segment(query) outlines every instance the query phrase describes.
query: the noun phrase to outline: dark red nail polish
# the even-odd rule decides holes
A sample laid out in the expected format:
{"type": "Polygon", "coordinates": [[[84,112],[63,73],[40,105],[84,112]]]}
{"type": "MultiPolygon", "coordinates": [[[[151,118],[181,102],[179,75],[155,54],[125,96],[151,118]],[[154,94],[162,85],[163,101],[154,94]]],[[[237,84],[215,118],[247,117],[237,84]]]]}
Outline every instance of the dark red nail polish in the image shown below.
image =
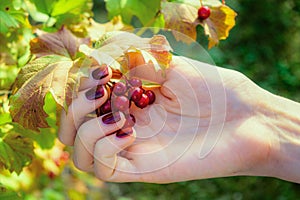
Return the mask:
{"type": "Polygon", "coordinates": [[[92,72],[92,76],[95,80],[99,80],[104,78],[108,76],[109,74],[108,68],[105,64],[105,66],[101,66],[101,67],[96,69],[92,72]]]}
{"type": "Polygon", "coordinates": [[[116,113],[110,113],[102,117],[102,122],[105,124],[113,124],[121,120],[121,117],[119,113],[118,112],[116,113]]]}
{"type": "Polygon", "coordinates": [[[93,100],[98,99],[104,96],[105,90],[103,85],[99,85],[87,91],[86,94],[85,93],[87,99],[89,100],[93,100]]]}
{"type": "Polygon", "coordinates": [[[124,138],[133,134],[133,130],[130,126],[129,128],[121,129],[117,131],[116,136],[116,137],[120,138],[124,138]]]}

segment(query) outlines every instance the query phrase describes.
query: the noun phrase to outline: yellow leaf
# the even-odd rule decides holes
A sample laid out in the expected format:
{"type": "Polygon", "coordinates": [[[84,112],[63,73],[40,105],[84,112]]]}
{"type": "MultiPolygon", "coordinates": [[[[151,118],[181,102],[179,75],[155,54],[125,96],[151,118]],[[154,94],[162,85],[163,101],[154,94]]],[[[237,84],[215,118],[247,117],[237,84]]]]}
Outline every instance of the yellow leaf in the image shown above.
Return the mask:
{"type": "Polygon", "coordinates": [[[211,13],[210,17],[205,20],[203,20],[202,24],[204,28],[205,32],[205,34],[209,36],[209,43],[208,47],[209,49],[218,44],[219,40],[223,40],[227,38],[229,34],[229,31],[234,27],[235,23],[235,17],[237,16],[236,12],[232,10],[232,9],[225,5],[222,5],[218,7],[212,7],[211,9],[211,13]]]}
{"type": "Polygon", "coordinates": [[[197,8],[191,5],[180,3],[163,2],[162,4],[162,8],[161,12],[163,13],[165,20],[165,28],[171,29],[173,32],[174,36],[177,40],[189,43],[194,40],[196,40],[197,35],[196,28],[197,24],[198,26],[197,19],[197,8]],[[193,40],[190,39],[183,35],[181,34],[184,34],[192,38],[193,40]]]}
{"type": "Polygon", "coordinates": [[[87,28],[88,35],[90,36],[92,40],[99,40],[106,32],[124,30],[129,30],[134,29],[130,26],[126,25],[122,23],[122,20],[120,16],[116,16],[118,17],[115,17],[110,21],[106,23],[98,23],[91,19],[90,20],[89,26],[87,28]]]}

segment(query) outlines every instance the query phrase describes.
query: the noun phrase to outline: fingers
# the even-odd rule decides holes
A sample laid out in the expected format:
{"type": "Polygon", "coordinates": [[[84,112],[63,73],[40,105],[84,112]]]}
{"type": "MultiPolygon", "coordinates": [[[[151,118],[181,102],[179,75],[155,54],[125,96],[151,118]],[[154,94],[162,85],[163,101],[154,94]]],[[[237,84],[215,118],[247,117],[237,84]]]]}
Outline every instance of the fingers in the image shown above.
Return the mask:
{"type": "Polygon", "coordinates": [[[131,172],[136,172],[135,167],[132,161],[124,157],[118,155],[122,150],[129,146],[133,143],[136,136],[134,129],[132,129],[132,132],[124,133],[120,135],[116,134],[110,135],[98,141],[95,146],[94,153],[94,171],[97,178],[101,180],[116,182],[122,182],[129,181],[125,178],[129,178],[128,174],[132,174],[131,180],[136,176],[131,172]]]}
{"type": "MultiPolygon", "coordinates": [[[[136,136],[134,129],[128,128],[120,132],[120,128],[125,124],[125,116],[121,113],[114,116],[114,120],[108,120],[116,123],[106,124],[104,123],[108,117],[112,117],[114,115],[109,114],[100,118],[96,118],[85,123],[79,128],[74,145],[74,165],[81,170],[90,172],[94,171],[97,178],[108,181],[125,181],[125,176],[128,180],[128,172],[134,172],[135,168],[131,161],[118,155],[120,152],[133,143],[136,136]]],[[[135,178],[133,175],[130,179],[135,178]]]]}
{"type": "Polygon", "coordinates": [[[112,133],[116,132],[118,130],[123,126],[125,122],[125,116],[121,113],[110,113],[101,117],[95,118],[86,122],[80,126],[75,139],[74,146],[74,163],[76,167],[83,171],[91,171],[92,169],[94,160],[93,155],[95,145],[97,141],[112,133]]]}
{"type": "Polygon", "coordinates": [[[67,113],[63,110],[61,114],[60,127],[58,135],[61,142],[67,145],[73,145],[76,133],[78,128],[85,120],[85,116],[93,111],[97,108],[101,106],[106,100],[108,95],[106,90],[104,86],[110,79],[112,75],[111,69],[105,65],[101,65],[100,67],[95,67],[90,69],[90,73],[89,78],[83,78],[80,83],[79,92],[77,98],[73,99],[71,104],[68,108],[67,113]]]}
{"type": "Polygon", "coordinates": [[[111,68],[104,64],[99,67],[94,67],[89,69],[90,74],[88,78],[82,78],[80,84],[79,91],[87,89],[95,86],[98,85],[104,84],[108,82],[112,76],[112,72],[111,68]]]}
{"type": "Polygon", "coordinates": [[[69,107],[67,112],[63,111],[62,110],[60,125],[59,135],[58,135],[61,142],[67,145],[73,145],[73,144],[78,127],[84,122],[85,116],[93,111],[104,103],[108,97],[107,90],[106,92],[105,86],[101,85],[92,88],[84,90],[78,93],[78,98],[74,99],[69,107]]]}

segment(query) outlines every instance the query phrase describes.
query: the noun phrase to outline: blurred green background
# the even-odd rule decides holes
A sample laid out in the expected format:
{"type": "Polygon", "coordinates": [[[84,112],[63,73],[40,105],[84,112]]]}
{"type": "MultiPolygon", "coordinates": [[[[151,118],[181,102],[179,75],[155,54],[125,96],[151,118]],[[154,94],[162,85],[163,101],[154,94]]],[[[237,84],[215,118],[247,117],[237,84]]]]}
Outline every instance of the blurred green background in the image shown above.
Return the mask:
{"type": "MultiPolygon", "coordinates": [[[[238,13],[236,20],[237,24],[232,30],[228,39],[220,42],[219,46],[208,51],[210,55],[218,66],[224,67],[237,70],[243,73],[253,80],[257,84],[271,92],[294,100],[300,102],[300,1],[296,0],[277,1],[275,0],[255,1],[251,0],[228,0],[226,3],[238,13]]],[[[278,179],[259,177],[231,177],[217,179],[193,181],[162,185],[138,183],[122,183],[124,184],[107,183],[107,198],[123,200],[132,199],[145,200],[156,199],[160,200],[169,199],[175,200],[184,199],[244,200],[264,199],[265,200],[293,200],[300,199],[300,185],[283,181],[278,179]]],[[[104,22],[107,14],[98,12],[98,9],[102,9],[104,5],[102,1],[94,0],[94,12],[96,20],[104,22]]],[[[202,34],[198,40],[203,46],[207,46],[207,41],[202,34]]],[[[203,29],[199,28],[200,33],[203,29]]]]}

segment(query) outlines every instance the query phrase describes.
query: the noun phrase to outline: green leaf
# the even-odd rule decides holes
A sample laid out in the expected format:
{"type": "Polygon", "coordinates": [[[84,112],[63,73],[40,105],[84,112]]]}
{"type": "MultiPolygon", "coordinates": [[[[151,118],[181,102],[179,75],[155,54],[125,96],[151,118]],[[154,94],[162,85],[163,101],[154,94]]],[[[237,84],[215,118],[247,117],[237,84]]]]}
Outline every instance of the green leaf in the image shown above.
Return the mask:
{"type": "Polygon", "coordinates": [[[33,2],[27,1],[25,1],[26,9],[29,14],[33,20],[37,22],[41,22],[45,23],[54,20],[50,20],[49,12],[50,14],[51,10],[51,8],[48,13],[48,7],[46,6],[51,4],[45,4],[45,1],[33,0],[33,2]]]}
{"type": "Polygon", "coordinates": [[[26,19],[26,15],[24,11],[22,10],[20,10],[20,2],[7,0],[1,0],[0,3],[0,33],[7,33],[11,27],[12,28],[15,29],[20,27],[21,24],[25,24],[27,23],[26,19]]]}
{"type": "Polygon", "coordinates": [[[36,7],[39,12],[49,14],[51,13],[53,9],[53,5],[58,1],[55,0],[31,0],[31,2],[35,4],[36,7]]]}
{"type": "Polygon", "coordinates": [[[6,188],[0,183],[0,199],[7,200],[21,200],[24,199],[20,197],[17,192],[15,192],[6,188]]]}
{"type": "Polygon", "coordinates": [[[57,137],[57,131],[58,127],[56,125],[57,120],[56,117],[57,112],[56,107],[56,102],[50,92],[46,94],[45,98],[44,111],[46,112],[48,116],[46,119],[48,124],[49,124],[50,128],[42,128],[40,132],[40,134],[34,134],[30,136],[42,149],[50,149],[54,146],[55,142],[55,140],[57,137]]]}
{"type": "MultiPolygon", "coordinates": [[[[10,90],[10,88],[14,81],[17,76],[19,70],[18,69],[15,65],[5,65],[5,63],[0,63],[0,90],[10,90]]],[[[4,55],[3,53],[2,55],[4,55]]]]}
{"type": "Polygon", "coordinates": [[[31,162],[34,154],[33,149],[33,143],[32,139],[25,137],[24,134],[28,134],[29,130],[27,130],[16,124],[6,124],[0,126],[0,167],[6,169],[7,169],[11,172],[15,172],[19,174],[22,170],[26,166],[31,162]]]}
{"type": "Polygon", "coordinates": [[[10,113],[1,113],[0,118],[0,125],[7,124],[5,123],[11,122],[12,118],[11,120],[11,116],[10,113]]]}
{"type": "Polygon", "coordinates": [[[85,20],[92,15],[91,8],[92,10],[92,0],[79,0],[75,1],[71,0],[42,0],[44,1],[36,0],[30,0],[25,1],[26,8],[31,17],[37,22],[42,22],[44,26],[43,27],[44,30],[49,30],[49,26],[51,30],[56,30],[62,26],[62,25],[66,25],[70,26],[78,23],[85,20]]]}
{"type": "Polygon", "coordinates": [[[15,19],[10,15],[5,12],[1,11],[0,12],[0,33],[5,33],[7,32],[9,28],[18,28],[19,26],[19,25],[16,19],[15,19]]]}
{"type": "Polygon", "coordinates": [[[86,0],[75,0],[77,1],[71,0],[60,0],[56,3],[54,4],[53,9],[51,13],[51,16],[56,16],[64,14],[69,12],[75,14],[79,14],[84,10],[81,8],[85,8],[86,4],[90,1],[86,0]]]}
{"type": "MultiPolygon", "coordinates": [[[[160,9],[160,5],[161,1],[159,0],[150,0],[152,1],[146,0],[106,0],[106,10],[107,8],[109,18],[111,19],[115,16],[120,15],[125,23],[130,24],[133,16],[136,16],[141,22],[144,26],[151,26],[155,23],[155,19],[160,9]]],[[[163,23],[156,23],[156,25],[160,25],[163,23]]]]}

